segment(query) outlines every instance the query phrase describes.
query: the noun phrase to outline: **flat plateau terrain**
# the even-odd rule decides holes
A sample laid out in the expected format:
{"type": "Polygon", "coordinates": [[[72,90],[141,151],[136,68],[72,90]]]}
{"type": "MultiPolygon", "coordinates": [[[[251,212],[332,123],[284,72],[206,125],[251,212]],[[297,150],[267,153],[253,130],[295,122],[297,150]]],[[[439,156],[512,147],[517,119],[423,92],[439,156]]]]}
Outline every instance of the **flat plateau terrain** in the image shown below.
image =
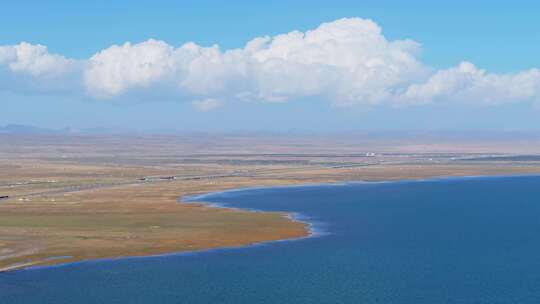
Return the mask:
{"type": "Polygon", "coordinates": [[[181,196],[245,187],[357,181],[415,179],[444,176],[540,174],[540,141],[530,138],[495,140],[488,138],[472,140],[425,138],[394,139],[357,136],[301,136],[241,135],[218,136],[202,135],[164,136],[16,135],[0,134],[0,198],[0,216],[0,271],[14,270],[35,265],[46,265],[93,259],[151,255],[244,245],[273,240],[302,237],[308,234],[306,224],[290,220],[285,214],[253,212],[209,207],[203,204],[182,204],[177,201],[181,196]]]}

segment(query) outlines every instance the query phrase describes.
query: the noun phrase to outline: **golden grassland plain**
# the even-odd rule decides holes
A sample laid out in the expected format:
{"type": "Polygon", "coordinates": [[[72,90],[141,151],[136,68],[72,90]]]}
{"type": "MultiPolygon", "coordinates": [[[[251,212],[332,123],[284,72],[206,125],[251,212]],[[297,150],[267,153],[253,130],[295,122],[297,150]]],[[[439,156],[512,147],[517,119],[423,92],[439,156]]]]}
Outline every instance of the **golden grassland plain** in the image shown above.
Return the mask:
{"type": "Polygon", "coordinates": [[[449,176],[529,174],[540,174],[540,161],[534,155],[539,149],[537,141],[525,140],[501,141],[379,140],[344,137],[337,138],[288,136],[134,136],[28,136],[0,135],[0,196],[10,196],[0,201],[0,271],[14,270],[36,265],[46,265],[93,259],[152,255],[245,245],[261,242],[302,237],[310,233],[305,223],[295,221],[280,212],[257,212],[211,207],[201,203],[185,204],[178,203],[178,198],[188,195],[245,187],[325,183],[360,180],[394,180],[449,176]]]}

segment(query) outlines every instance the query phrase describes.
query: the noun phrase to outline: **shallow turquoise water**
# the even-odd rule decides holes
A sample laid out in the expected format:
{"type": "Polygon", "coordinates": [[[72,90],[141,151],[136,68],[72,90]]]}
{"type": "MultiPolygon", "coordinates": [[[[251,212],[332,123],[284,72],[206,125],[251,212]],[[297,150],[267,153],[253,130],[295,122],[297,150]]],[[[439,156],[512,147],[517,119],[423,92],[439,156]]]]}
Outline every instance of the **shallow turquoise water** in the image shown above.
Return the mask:
{"type": "Polygon", "coordinates": [[[457,303],[540,303],[540,177],[501,177],[497,178],[471,178],[389,183],[362,183],[342,185],[297,187],[236,191],[206,196],[204,200],[229,206],[265,210],[296,211],[316,223],[315,229],[326,232],[317,237],[291,241],[277,242],[251,247],[210,251],[201,253],[78,263],[60,267],[40,268],[0,274],[0,303],[250,303],[410,303],[414,304],[457,303]]]}

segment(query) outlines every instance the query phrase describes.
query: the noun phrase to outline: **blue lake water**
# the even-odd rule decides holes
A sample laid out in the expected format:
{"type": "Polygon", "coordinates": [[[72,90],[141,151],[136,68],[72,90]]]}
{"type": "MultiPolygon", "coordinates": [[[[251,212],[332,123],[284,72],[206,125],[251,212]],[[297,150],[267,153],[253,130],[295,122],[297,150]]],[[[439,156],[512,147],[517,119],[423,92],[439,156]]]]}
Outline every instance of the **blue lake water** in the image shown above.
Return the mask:
{"type": "Polygon", "coordinates": [[[297,212],[316,222],[315,228],[326,232],[317,237],[240,248],[209,251],[200,253],[77,263],[58,267],[40,268],[0,274],[0,304],[35,303],[45,304],[124,303],[409,303],[413,304],[458,303],[540,303],[540,177],[498,177],[449,179],[410,182],[368,183],[260,189],[220,193],[204,197],[206,201],[243,208],[297,212]]]}

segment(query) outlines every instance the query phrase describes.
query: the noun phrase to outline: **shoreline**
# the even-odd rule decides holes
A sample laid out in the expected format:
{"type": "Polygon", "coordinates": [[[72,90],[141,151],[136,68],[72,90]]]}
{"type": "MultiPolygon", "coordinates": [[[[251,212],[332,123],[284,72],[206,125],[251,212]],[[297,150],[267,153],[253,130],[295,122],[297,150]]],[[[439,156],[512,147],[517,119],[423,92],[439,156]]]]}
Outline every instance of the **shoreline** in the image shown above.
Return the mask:
{"type": "MultiPolygon", "coordinates": [[[[534,173],[530,174],[515,174],[493,175],[462,175],[464,176],[446,175],[436,176],[424,178],[412,178],[379,180],[373,179],[343,181],[329,182],[322,182],[299,184],[261,186],[243,187],[221,190],[184,195],[178,198],[178,202],[181,203],[185,201],[188,203],[203,203],[209,205],[215,205],[219,208],[219,204],[212,203],[204,201],[204,197],[229,193],[257,190],[289,188],[319,187],[322,186],[334,186],[354,184],[366,184],[389,183],[423,182],[435,181],[442,180],[440,181],[453,180],[482,178],[480,179],[495,178],[530,177],[540,177],[540,173],[534,173]]],[[[243,210],[249,210],[251,209],[237,208],[243,210]]],[[[234,209],[234,207],[222,207],[227,208],[234,209]]],[[[253,209],[253,211],[259,211],[261,210],[253,209]]]]}
{"type": "Polygon", "coordinates": [[[241,208],[228,206],[217,203],[213,203],[202,200],[206,197],[235,192],[274,189],[331,186],[344,186],[354,184],[398,183],[416,182],[445,181],[469,179],[506,178],[540,176],[539,174],[509,174],[505,175],[482,175],[460,176],[437,176],[426,178],[419,178],[388,180],[355,180],[340,182],[330,182],[282,185],[259,186],[234,188],[203,193],[198,193],[179,196],[176,203],[195,204],[200,204],[210,208],[221,208],[225,209],[261,213],[272,212],[284,214],[283,216],[294,222],[302,223],[306,228],[306,233],[304,236],[272,240],[264,240],[243,245],[233,246],[218,247],[195,250],[178,251],[160,254],[148,255],[121,256],[109,258],[86,259],[56,264],[38,264],[44,261],[23,262],[5,267],[0,268],[0,274],[10,273],[18,271],[44,269],[58,267],[62,267],[82,263],[103,262],[119,260],[174,256],[188,255],[225,250],[230,250],[248,248],[252,246],[261,246],[278,242],[296,241],[309,238],[324,236],[331,233],[323,229],[319,229],[322,223],[310,220],[309,216],[303,214],[292,212],[269,211],[247,208],[241,208]]]}

